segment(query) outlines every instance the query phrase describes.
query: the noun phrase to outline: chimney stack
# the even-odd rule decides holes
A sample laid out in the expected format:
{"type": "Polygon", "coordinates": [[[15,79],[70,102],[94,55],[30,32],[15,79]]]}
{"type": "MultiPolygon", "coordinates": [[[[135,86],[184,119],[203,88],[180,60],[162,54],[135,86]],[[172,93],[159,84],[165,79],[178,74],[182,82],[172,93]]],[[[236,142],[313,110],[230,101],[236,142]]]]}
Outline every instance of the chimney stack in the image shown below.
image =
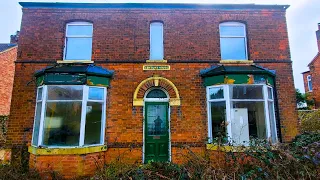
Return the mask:
{"type": "Polygon", "coordinates": [[[10,44],[18,44],[19,36],[20,31],[17,31],[15,35],[11,35],[10,38],[10,44]]]}
{"type": "Polygon", "coordinates": [[[318,30],[316,32],[317,42],[319,53],[320,51],[320,23],[318,23],[318,30]]]}

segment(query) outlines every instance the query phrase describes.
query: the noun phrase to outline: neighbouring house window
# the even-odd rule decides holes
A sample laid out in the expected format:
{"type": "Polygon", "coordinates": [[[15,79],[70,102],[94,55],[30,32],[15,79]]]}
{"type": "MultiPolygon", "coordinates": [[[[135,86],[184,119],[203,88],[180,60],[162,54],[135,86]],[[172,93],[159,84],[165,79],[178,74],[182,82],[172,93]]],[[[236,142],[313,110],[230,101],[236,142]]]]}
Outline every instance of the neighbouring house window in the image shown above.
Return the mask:
{"type": "Polygon", "coordinates": [[[224,22],[226,23],[221,23],[219,27],[220,35],[221,60],[248,60],[247,47],[246,28],[245,24],[240,23],[236,22],[224,22]]]}
{"type": "Polygon", "coordinates": [[[311,75],[309,75],[307,76],[308,90],[311,91],[312,91],[312,79],[311,75]]]}
{"type": "Polygon", "coordinates": [[[36,108],[33,134],[32,145],[36,146],[59,147],[71,147],[91,145],[99,145],[104,144],[105,115],[106,99],[106,88],[81,85],[50,85],[46,86],[38,87],[36,108]]]}
{"type": "Polygon", "coordinates": [[[164,56],[164,51],[163,28],[163,23],[159,22],[154,22],[150,24],[150,60],[163,60],[164,56]]]}
{"type": "Polygon", "coordinates": [[[277,134],[275,118],[274,105],[273,91],[272,87],[265,85],[221,85],[217,86],[213,86],[207,87],[208,115],[208,130],[210,142],[215,142],[221,138],[224,143],[230,143],[234,145],[248,145],[251,139],[255,138],[262,139],[270,139],[273,143],[277,142],[277,134]]]}
{"type": "Polygon", "coordinates": [[[71,22],[73,23],[68,23],[66,26],[66,30],[65,49],[64,60],[91,60],[92,50],[92,42],[93,30],[93,26],[91,23],[85,22],[71,22]]]}

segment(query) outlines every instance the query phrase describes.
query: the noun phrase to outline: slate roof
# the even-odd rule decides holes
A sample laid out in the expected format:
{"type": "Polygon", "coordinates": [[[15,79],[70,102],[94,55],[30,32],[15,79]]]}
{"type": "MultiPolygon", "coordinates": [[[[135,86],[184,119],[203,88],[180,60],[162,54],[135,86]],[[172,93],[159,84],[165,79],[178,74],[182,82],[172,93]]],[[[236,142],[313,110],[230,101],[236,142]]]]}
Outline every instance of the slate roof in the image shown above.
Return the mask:
{"type": "Polygon", "coordinates": [[[236,9],[234,10],[243,9],[277,9],[286,10],[290,5],[271,5],[249,4],[194,4],[172,3],[75,3],[55,2],[18,2],[24,8],[122,8],[120,9],[127,8],[140,8],[147,9],[145,8],[176,9],[236,9]]]}
{"type": "Polygon", "coordinates": [[[207,77],[219,75],[230,74],[268,74],[274,76],[275,76],[275,71],[269,70],[260,66],[256,65],[242,66],[228,66],[221,65],[217,66],[212,66],[212,67],[208,69],[204,69],[200,71],[200,75],[203,77],[207,77]]]}
{"type": "Polygon", "coordinates": [[[46,73],[63,73],[74,74],[81,73],[89,75],[99,76],[106,77],[112,77],[114,72],[114,71],[106,69],[102,67],[93,65],[63,65],[61,66],[53,66],[45,68],[36,72],[34,76],[37,77],[46,73]]]}
{"type": "Polygon", "coordinates": [[[2,52],[15,46],[18,46],[15,44],[6,43],[2,44],[0,43],[0,52],[2,52]]]}

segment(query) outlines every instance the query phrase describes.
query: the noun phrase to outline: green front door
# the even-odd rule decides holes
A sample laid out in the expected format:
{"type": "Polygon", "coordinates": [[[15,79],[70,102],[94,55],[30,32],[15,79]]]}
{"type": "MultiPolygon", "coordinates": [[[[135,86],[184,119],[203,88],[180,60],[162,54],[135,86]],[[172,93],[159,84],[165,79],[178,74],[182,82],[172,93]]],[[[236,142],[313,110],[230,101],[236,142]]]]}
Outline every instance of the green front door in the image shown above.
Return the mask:
{"type": "Polygon", "coordinates": [[[169,134],[168,111],[168,107],[169,107],[167,102],[146,102],[145,105],[145,159],[145,163],[150,162],[148,161],[164,162],[169,160],[169,134]]]}

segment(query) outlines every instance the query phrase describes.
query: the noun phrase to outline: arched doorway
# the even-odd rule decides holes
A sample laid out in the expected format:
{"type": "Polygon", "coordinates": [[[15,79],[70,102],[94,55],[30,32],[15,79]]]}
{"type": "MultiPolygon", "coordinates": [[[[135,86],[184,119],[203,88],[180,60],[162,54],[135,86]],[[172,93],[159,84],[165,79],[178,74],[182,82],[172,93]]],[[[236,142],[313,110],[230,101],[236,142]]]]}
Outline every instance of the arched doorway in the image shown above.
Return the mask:
{"type": "Polygon", "coordinates": [[[152,161],[161,162],[169,161],[170,147],[170,136],[169,107],[169,94],[164,90],[160,88],[151,88],[145,93],[144,102],[144,162],[152,161]]]}

